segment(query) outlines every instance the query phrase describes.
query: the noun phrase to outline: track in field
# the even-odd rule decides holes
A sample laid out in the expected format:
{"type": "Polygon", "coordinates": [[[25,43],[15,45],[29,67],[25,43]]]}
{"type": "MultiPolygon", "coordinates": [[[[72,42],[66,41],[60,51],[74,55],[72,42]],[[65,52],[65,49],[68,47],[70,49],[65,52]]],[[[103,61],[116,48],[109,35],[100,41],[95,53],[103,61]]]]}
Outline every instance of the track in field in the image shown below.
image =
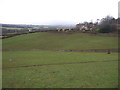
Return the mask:
{"type": "Polygon", "coordinates": [[[3,67],[2,69],[16,68],[24,68],[31,67],[44,66],[49,66],[60,65],[73,64],[80,64],[91,63],[104,62],[119,61],[117,60],[107,60],[105,61],[93,61],[79,62],[74,62],[60,63],[56,63],[46,64],[42,64],[28,65],[22,66],[8,67],[3,67]]]}

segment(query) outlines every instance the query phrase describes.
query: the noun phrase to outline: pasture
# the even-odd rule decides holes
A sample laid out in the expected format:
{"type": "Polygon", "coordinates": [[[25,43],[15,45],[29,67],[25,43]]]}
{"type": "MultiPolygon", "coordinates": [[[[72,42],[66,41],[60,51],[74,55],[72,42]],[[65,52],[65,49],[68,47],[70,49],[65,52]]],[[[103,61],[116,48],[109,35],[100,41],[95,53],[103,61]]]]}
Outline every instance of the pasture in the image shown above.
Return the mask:
{"type": "Polygon", "coordinates": [[[85,34],[81,33],[67,34],[50,33],[48,32],[38,32],[40,33],[35,33],[29,34],[18,36],[13,37],[3,40],[3,50],[8,50],[6,51],[13,50],[11,51],[16,50],[14,51],[19,50],[30,50],[39,49],[56,50],[76,50],[99,49],[114,49],[118,48],[118,37],[109,36],[105,35],[99,35],[85,34]]]}
{"type": "Polygon", "coordinates": [[[77,50],[98,49],[117,49],[118,47],[118,41],[117,43],[118,38],[116,37],[105,35],[100,35],[80,34],[76,33],[72,34],[61,34],[44,32],[44,33],[40,32],[42,33],[35,33],[23,35],[18,36],[5,39],[2,41],[3,47],[3,51],[2,55],[3,57],[2,61],[3,69],[3,75],[2,82],[3,88],[117,88],[118,86],[118,53],[116,52],[111,52],[111,54],[107,54],[107,52],[67,52],[51,51],[54,50],[77,50]]]}
{"type": "Polygon", "coordinates": [[[118,62],[117,53],[108,54],[104,53],[90,53],[70,52],[63,52],[43,51],[16,51],[12,52],[10,51],[8,52],[3,52],[3,87],[8,87],[6,88],[14,87],[19,88],[24,87],[29,88],[27,87],[33,88],[31,87],[42,88],[55,88],[59,87],[66,88],[64,87],[77,88],[85,88],[96,87],[100,88],[101,87],[105,88],[109,87],[112,88],[116,88],[118,84],[118,62]]]}

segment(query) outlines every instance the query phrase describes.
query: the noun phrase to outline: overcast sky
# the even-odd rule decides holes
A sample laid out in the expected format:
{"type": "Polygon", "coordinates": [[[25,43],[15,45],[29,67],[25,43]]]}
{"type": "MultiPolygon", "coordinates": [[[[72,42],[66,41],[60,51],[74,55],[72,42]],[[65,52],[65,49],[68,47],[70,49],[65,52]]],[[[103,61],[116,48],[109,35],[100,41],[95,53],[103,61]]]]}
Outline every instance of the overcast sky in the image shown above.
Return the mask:
{"type": "Polygon", "coordinates": [[[118,16],[120,19],[120,0],[118,3],[118,16]]]}
{"type": "Polygon", "coordinates": [[[75,24],[80,22],[89,21],[96,21],[96,19],[100,19],[108,15],[110,15],[116,18],[118,17],[118,1],[120,0],[0,0],[0,23],[18,24],[48,24],[46,25],[53,24],[75,24]]]}

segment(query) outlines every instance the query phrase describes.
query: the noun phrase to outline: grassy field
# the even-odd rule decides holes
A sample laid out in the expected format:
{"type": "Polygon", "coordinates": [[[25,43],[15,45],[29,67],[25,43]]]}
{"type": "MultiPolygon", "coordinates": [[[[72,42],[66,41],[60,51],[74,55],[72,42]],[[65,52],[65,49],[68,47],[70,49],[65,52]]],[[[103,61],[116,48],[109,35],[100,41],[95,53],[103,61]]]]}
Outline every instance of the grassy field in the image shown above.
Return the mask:
{"type": "Polygon", "coordinates": [[[7,29],[12,30],[10,29],[15,30],[19,30],[23,28],[17,28],[5,27],[0,27],[0,29],[7,29]]]}
{"type": "Polygon", "coordinates": [[[35,33],[24,35],[14,37],[6,39],[3,40],[3,50],[25,50],[40,49],[57,50],[72,50],[89,49],[105,49],[114,48],[118,48],[118,38],[116,37],[101,35],[102,36],[98,35],[94,35],[78,33],[72,34],[65,34],[49,33],[45,32],[43,33],[35,33]]]}
{"type": "Polygon", "coordinates": [[[46,32],[42,33],[35,33],[23,35],[18,36],[5,39],[2,40],[3,50],[2,56],[3,56],[2,62],[3,66],[3,75],[2,82],[3,88],[117,88],[118,86],[118,55],[117,51],[116,53],[107,54],[107,52],[99,53],[101,52],[92,53],[94,52],[68,52],[48,51],[49,50],[74,50],[101,49],[117,49],[118,47],[118,38],[116,37],[111,36],[107,35],[97,35],[87,34],[77,33],[71,34],[67,34],[49,33],[46,32]],[[34,51],[34,49],[48,49],[45,51],[34,51]]]}
{"type": "Polygon", "coordinates": [[[3,52],[3,87],[8,87],[6,88],[14,87],[19,88],[24,87],[29,88],[27,87],[46,88],[55,88],[59,87],[64,88],[64,87],[77,88],[89,88],[94,87],[101,88],[99,87],[108,88],[106,87],[112,88],[116,88],[118,84],[118,61],[117,53],[108,54],[104,53],[90,53],[70,52],[63,52],[43,51],[6,51],[8,52],[3,52]],[[30,66],[32,65],[38,65],[40,64],[44,66],[30,66]],[[30,67],[21,67],[23,66],[28,66],[30,67]],[[94,61],[96,62],[91,62],[94,61]],[[51,65],[46,65],[49,64],[51,65]]]}
{"type": "Polygon", "coordinates": [[[3,67],[21,66],[28,65],[41,64],[45,64],[54,63],[52,64],[60,63],[75,62],[80,62],[95,61],[104,61],[111,60],[109,61],[114,60],[118,60],[117,53],[113,53],[109,55],[110,54],[104,53],[88,53],[72,52],[60,52],[44,51],[8,51],[6,52],[7,51],[3,52],[3,67]]]}

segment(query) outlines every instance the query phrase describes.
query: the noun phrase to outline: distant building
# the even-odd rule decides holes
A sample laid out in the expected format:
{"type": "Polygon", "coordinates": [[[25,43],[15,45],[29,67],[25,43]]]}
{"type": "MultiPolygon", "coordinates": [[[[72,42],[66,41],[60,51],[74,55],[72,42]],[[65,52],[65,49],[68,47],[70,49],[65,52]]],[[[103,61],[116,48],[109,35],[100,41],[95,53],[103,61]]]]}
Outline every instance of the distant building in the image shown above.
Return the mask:
{"type": "Polygon", "coordinates": [[[80,23],[76,25],[77,30],[82,31],[90,31],[94,28],[95,24],[91,23],[80,23]]]}

